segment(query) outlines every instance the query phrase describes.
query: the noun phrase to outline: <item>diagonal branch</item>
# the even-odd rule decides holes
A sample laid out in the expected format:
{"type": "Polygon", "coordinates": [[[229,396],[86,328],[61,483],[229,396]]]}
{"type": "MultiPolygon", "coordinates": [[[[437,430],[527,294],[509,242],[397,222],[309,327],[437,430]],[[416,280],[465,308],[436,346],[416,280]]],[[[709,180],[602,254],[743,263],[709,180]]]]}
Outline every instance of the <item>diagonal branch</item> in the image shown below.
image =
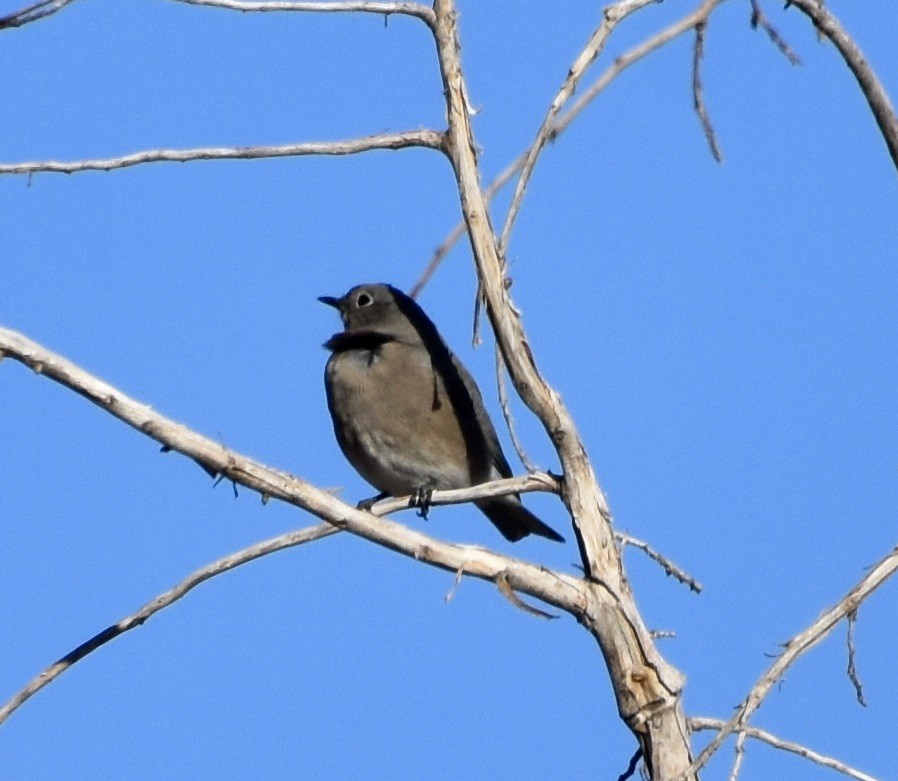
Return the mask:
{"type": "Polygon", "coordinates": [[[73,173],[85,171],[106,171],[157,162],[184,162],[200,160],[253,159],[317,155],[336,156],[355,154],[376,150],[397,150],[414,146],[440,150],[444,141],[443,134],[430,130],[420,130],[388,134],[380,134],[342,141],[324,142],[308,142],[270,146],[226,147],[208,147],[178,150],[174,149],[147,150],[115,158],[93,159],[68,162],[49,161],[0,164],[0,174],[73,173]]]}
{"type": "Polygon", "coordinates": [[[894,165],[898,168],[898,119],[887,93],[856,43],[844,29],[836,17],[829,11],[821,0],[787,0],[786,7],[794,6],[811,19],[816,29],[833,43],[854,75],[869,105],[886,144],[894,165]]]}
{"type": "Polygon", "coordinates": [[[0,18],[0,30],[15,28],[47,17],[59,11],[74,0],[40,0],[31,5],[0,18]]]}
{"type": "Polygon", "coordinates": [[[61,675],[86,656],[122,634],[141,625],[154,614],[174,603],[204,581],[271,553],[313,541],[340,532],[339,528],[328,523],[323,523],[267,540],[222,558],[192,573],[173,588],[150,601],[137,611],[108,627],[45,669],[0,707],[0,724],[36,693],[61,675]]]}
{"type": "MultiPolygon", "coordinates": [[[[739,730],[740,734],[758,740],[778,749],[792,753],[817,764],[839,772],[857,781],[877,781],[877,779],[851,767],[836,759],[819,753],[798,743],[784,740],[764,730],[750,726],[745,726],[739,730]]],[[[721,730],[727,723],[720,719],[701,717],[689,717],[689,726],[695,732],[705,730],[721,730]]]]}
{"type": "Polygon", "coordinates": [[[776,661],[758,680],[736,712],[722,727],[718,733],[699,755],[688,771],[695,772],[701,769],[732,733],[742,731],[753,713],[758,709],[774,685],[795,661],[822,640],[844,619],[853,613],[862,602],[898,570],[898,546],[886,556],[854,587],[835,605],[825,612],[807,628],[787,641],[783,652],[776,661]]]}
{"type": "Polygon", "coordinates": [[[534,141],[527,153],[505,222],[499,242],[499,255],[504,258],[512,228],[520,208],[522,199],[539,155],[550,139],[553,124],[558,114],[573,95],[583,76],[602,51],[608,38],[618,23],[631,14],[647,6],[658,2],[658,0],[623,0],[604,9],[602,22],[590,37],[586,45],[572,65],[559,91],[553,100],[534,141]]]}
{"type": "MultiPolygon", "coordinates": [[[[616,58],[600,77],[587,88],[565,113],[556,117],[550,129],[548,141],[553,143],[598,95],[602,93],[611,83],[629,67],[684,33],[695,28],[697,24],[706,19],[725,0],[705,0],[689,14],[616,58]]],[[[466,232],[466,224],[462,219],[437,248],[424,271],[410,293],[413,298],[417,297],[433,275],[440,264],[466,232]]],[[[522,169],[529,155],[526,150],[507,166],[487,187],[484,194],[487,205],[522,169]]]]}
{"type": "MultiPolygon", "coordinates": [[[[503,572],[513,588],[579,617],[585,606],[585,593],[582,580],[475,546],[447,543],[392,521],[380,518],[347,504],[296,476],[269,467],[239,454],[164,416],[67,360],[14,331],[0,327],[0,357],[11,358],[83,396],[112,415],[170,450],[186,455],[209,471],[259,493],[266,499],[275,498],[304,510],[338,527],[402,554],[454,573],[462,570],[469,575],[493,582],[503,572]]],[[[551,490],[555,480],[546,476],[535,475],[504,481],[498,487],[493,484],[467,489],[467,496],[494,495],[522,490],[551,490]]],[[[433,499],[442,499],[436,492],[433,499]]]]}
{"type": "Polygon", "coordinates": [[[432,9],[422,4],[410,2],[370,2],[363,0],[340,2],[299,2],[287,0],[177,0],[175,1],[191,5],[213,7],[244,12],[277,12],[372,13],[387,16],[395,14],[411,16],[420,19],[432,28],[434,23],[434,15],[432,9]]]}

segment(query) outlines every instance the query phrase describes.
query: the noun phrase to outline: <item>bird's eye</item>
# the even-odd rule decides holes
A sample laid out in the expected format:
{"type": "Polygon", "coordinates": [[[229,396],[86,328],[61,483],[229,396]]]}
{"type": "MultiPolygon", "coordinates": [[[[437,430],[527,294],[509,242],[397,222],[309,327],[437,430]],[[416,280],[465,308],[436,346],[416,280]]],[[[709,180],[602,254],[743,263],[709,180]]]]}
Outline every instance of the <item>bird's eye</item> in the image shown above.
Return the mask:
{"type": "Polygon", "coordinates": [[[361,292],[356,299],[356,303],[358,307],[366,307],[370,305],[373,301],[372,297],[366,292],[361,292]]]}

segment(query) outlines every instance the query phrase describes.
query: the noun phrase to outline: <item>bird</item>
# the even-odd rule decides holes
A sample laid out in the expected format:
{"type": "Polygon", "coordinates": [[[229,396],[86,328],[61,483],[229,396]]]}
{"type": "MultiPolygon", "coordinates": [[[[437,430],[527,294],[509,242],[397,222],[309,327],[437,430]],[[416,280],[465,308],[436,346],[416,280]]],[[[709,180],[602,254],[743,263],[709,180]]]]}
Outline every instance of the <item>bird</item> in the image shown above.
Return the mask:
{"type": "MultiPolygon", "coordinates": [[[[459,489],[513,475],[474,379],[449,348],[433,322],[412,298],[386,282],[356,285],[341,297],[322,296],[317,300],[338,310],[345,330],[335,334],[323,345],[330,353],[325,370],[326,397],[337,441],[347,460],[364,479],[382,493],[376,498],[411,495],[425,517],[428,497],[433,490],[459,489]]],[[[518,494],[474,501],[507,540],[514,542],[532,534],[563,543],[564,538],[525,508],[518,494]]]]}

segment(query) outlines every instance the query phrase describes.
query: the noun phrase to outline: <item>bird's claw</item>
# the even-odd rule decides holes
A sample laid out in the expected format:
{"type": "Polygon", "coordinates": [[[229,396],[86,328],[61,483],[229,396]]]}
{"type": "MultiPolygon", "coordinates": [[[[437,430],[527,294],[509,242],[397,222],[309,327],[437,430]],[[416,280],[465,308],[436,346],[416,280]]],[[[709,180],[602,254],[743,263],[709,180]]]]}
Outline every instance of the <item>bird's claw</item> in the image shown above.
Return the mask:
{"type": "Polygon", "coordinates": [[[434,489],[428,486],[421,486],[411,495],[409,507],[417,508],[417,515],[426,521],[431,505],[431,500],[434,489]]]}

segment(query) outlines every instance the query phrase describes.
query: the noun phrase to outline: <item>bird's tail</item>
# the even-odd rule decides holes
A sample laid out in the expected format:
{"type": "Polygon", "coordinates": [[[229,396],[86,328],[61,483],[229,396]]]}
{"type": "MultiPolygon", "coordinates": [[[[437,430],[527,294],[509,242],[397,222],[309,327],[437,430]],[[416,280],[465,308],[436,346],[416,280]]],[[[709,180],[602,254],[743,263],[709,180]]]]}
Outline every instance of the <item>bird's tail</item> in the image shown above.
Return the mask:
{"type": "Polygon", "coordinates": [[[564,538],[529,511],[515,495],[476,502],[477,506],[498,529],[505,538],[513,542],[520,540],[530,534],[534,534],[558,542],[564,542],[564,538]]]}

